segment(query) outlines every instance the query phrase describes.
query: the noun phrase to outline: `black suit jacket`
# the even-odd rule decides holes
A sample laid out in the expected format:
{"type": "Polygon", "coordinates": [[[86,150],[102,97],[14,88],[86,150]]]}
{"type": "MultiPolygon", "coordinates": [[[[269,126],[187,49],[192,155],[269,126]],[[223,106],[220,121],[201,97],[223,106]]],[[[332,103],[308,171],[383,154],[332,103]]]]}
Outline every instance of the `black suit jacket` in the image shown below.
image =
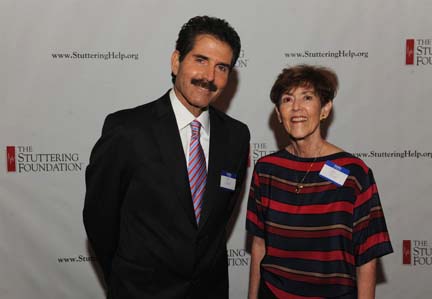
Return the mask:
{"type": "Polygon", "coordinates": [[[207,183],[199,227],[196,223],[190,191],[185,157],[173,110],[167,93],[156,101],[131,109],[116,112],[106,118],[101,137],[92,151],[89,164],[86,171],[86,192],[83,216],[88,237],[103,270],[108,290],[108,297],[118,299],[141,298],[228,298],[228,275],[226,245],[226,224],[231,214],[243,182],[246,170],[250,136],[247,126],[210,107],[210,141],[207,183]],[[222,170],[238,175],[235,191],[226,190],[220,187],[220,179],[222,170]]]}

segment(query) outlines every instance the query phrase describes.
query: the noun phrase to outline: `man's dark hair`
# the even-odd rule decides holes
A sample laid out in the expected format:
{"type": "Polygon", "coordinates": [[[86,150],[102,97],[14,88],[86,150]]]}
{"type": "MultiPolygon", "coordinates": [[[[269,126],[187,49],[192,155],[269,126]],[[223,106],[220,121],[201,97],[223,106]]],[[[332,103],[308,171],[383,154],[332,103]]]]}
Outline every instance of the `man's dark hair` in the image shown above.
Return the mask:
{"type": "MultiPolygon", "coordinates": [[[[197,16],[192,18],[186,23],[182,27],[179,33],[176,43],[176,49],[179,53],[179,61],[181,62],[184,58],[194,47],[196,38],[199,35],[206,34],[210,35],[227,44],[231,47],[233,54],[230,67],[233,68],[239,56],[241,47],[240,37],[234,29],[225,20],[213,17],[205,16],[197,16]]],[[[173,83],[175,80],[175,76],[173,75],[173,83]]]]}

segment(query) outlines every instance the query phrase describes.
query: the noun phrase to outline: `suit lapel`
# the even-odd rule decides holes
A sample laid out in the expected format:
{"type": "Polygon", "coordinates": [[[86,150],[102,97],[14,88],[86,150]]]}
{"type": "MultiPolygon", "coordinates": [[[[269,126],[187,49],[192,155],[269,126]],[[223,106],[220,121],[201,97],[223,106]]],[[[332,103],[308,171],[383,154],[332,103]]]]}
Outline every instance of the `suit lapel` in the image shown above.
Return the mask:
{"type": "Polygon", "coordinates": [[[153,125],[153,130],[165,165],[166,175],[170,177],[169,181],[171,181],[177,195],[177,199],[180,203],[191,222],[196,226],[195,216],[193,208],[191,196],[184,152],[174,113],[170,101],[168,93],[156,102],[155,112],[156,114],[156,121],[153,125]]]}
{"type": "Polygon", "coordinates": [[[224,158],[226,154],[225,146],[226,144],[226,134],[227,134],[223,120],[215,113],[210,106],[209,114],[210,112],[210,140],[209,155],[208,172],[206,190],[204,194],[202,214],[199,225],[201,227],[205,224],[213,208],[217,203],[217,196],[220,186],[220,165],[223,165],[224,158]]]}

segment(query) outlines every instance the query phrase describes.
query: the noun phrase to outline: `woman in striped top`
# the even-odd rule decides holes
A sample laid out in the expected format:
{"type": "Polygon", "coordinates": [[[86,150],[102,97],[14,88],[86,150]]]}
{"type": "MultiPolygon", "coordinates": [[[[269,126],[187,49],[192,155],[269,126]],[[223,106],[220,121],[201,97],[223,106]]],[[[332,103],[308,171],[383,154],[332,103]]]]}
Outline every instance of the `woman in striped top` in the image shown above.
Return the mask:
{"type": "Polygon", "coordinates": [[[321,124],[330,114],[338,85],[337,75],[327,68],[305,65],[300,65],[282,70],[272,88],[270,96],[279,119],[292,141],[285,149],[262,158],[256,164],[252,179],[248,207],[246,227],[252,238],[249,299],[288,298],[299,299],[306,298],[371,299],[375,296],[376,259],[392,252],[391,246],[377,189],[372,172],[364,162],[325,140],[321,133],[321,124]]]}

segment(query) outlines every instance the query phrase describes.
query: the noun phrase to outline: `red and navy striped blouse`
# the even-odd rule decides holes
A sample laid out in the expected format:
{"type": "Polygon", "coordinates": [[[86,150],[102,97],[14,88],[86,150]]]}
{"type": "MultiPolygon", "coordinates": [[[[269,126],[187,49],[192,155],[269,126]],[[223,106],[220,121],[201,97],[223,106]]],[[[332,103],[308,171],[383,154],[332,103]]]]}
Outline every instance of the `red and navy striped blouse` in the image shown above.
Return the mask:
{"type": "Polygon", "coordinates": [[[261,278],[266,287],[278,298],[336,298],[352,294],[356,299],[356,267],[364,264],[373,259],[393,252],[388,233],[375,181],[372,172],[363,161],[346,152],[342,152],[315,159],[297,157],[283,150],[261,158],[257,163],[253,175],[248,203],[246,227],[249,233],[265,239],[266,253],[261,263],[261,278]],[[328,160],[349,170],[349,175],[341,187],[319,176],[320,171],[324,164],[328,160]],[[296,187],[303,180],[300,194],[296,194],[296,187]]]}

